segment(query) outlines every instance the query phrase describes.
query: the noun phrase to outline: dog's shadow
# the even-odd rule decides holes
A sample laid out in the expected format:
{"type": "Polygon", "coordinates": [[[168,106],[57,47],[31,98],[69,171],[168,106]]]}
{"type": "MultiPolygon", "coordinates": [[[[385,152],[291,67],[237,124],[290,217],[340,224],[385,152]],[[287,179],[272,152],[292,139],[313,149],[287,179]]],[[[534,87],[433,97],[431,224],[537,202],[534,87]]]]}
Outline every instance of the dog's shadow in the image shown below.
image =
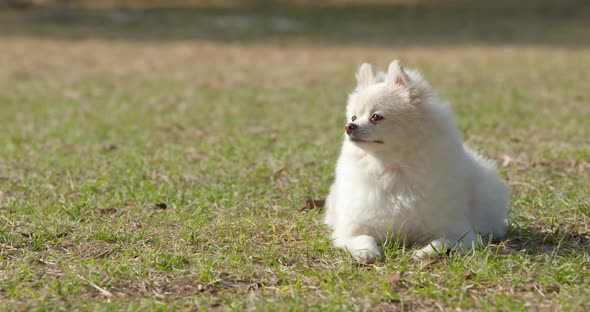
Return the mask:
{"type": "MultiPolygon", "coordinates": [[[[574,253],[587,252],[590,250],[590,231],[578,231],[561,228],[546,229],[530,225],[523,226],[518,224],[511,224],[506,235],[502,240],[486,243],[484,237],[480,242],[481,246],[495,250],[500,254],[514,254],[518,253],[530,256],[561,256],[574,253]]],[[[411,245],[407,246],[394,235],[392,235],[383,246],[384,249],[392,250],[421,248],[424,245],[411,245]]],[[[448,250],[447,255],[454,251],[448,250]]]]}
{"type": "Polygon", "coordinates": [[[581,232],[563,228],[545,229],[529,225],[523,226],[516,224],[512,224],[505,238],[497,244],[501,253],[523,253],[529,255],[564,255],[581,252],[587,252],[590,248],[590,232],[581,232]]]}

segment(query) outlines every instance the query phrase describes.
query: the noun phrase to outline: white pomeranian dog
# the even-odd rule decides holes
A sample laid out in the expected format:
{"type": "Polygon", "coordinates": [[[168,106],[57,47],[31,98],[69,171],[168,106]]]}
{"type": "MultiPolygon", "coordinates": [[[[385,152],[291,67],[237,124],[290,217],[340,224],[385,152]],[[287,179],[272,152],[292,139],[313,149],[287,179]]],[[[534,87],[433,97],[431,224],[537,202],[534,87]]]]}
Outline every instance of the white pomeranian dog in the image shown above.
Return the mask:
{"type": "Polygon", "coordinates": [[[389,64],[388,72],[374,75],[371,65],[364,63],[357,72],[357,86],[348,99],[344,142],[336,167],[336,176],[327,198],[325,222],[333,229],[332,239],[335,246],[349,251],[356,260],[371,262],[383,256],[380,245],[393,235],[407,244],[422,244],[423,248],[417,250],[415,256],[422,258],[438,255],[452,248],[475,248],[481,234],[482,241],[502,238],[507,230],[508,192],[491,161],[470,150],[463,145],[451,110],[433,91],[417,70],[404,69],[396,59],[389,64]]]}

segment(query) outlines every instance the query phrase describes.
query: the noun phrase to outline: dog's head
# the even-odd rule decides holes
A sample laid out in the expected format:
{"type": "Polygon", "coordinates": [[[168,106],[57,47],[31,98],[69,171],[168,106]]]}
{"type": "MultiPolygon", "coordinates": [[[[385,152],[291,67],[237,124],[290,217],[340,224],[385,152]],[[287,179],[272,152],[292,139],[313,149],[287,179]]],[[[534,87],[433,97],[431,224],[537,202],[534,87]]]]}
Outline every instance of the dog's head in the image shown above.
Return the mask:
{"type": "Polygon", "coordinates": [[[370,64],[362,64],[357,73],[357,86],[353,93],[349,96],[347,108],[347,121],[345,128],[347,140],[367,151],[391,150],[411,141],[419,130],[424,116],[422,104],[430,95],[430,88],[417,71],[404,69],[397,59],[390,63],[387,73],[379,73],[376,77],[370,64]]]}

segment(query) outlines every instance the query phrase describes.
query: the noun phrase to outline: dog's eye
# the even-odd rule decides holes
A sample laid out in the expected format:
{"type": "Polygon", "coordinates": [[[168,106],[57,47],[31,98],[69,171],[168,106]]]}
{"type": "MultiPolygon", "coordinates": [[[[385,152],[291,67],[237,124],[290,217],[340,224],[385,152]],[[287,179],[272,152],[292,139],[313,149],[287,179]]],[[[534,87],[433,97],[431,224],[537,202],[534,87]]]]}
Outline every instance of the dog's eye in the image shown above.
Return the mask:
{"type": "Polygon", "coordinates": [[[355,121],[357,117],[356,116],[352,116],[351,121],[355,122],[353,121],[355,121]]]}
{"type": "Polygon", "coordinates": [[[379,114],[375,113],[371,116],[370,121],[374,123],[379,121],[383,119],[383,116],[379,114]]]}

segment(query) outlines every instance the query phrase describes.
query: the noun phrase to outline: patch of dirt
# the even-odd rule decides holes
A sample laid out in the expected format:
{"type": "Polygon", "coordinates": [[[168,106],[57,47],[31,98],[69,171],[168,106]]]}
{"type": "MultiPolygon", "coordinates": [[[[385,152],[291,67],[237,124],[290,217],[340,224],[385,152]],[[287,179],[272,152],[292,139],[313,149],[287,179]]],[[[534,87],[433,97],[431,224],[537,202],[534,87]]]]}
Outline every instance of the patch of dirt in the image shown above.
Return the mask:
{"type": "Polygon", "coordinates": [[[79,244],[75,245],[72,241],[65,241],[60,243],[61,249],[69,253],[76,258],[89,259],[97,259],[106,257],[111,255],[119,249],[118,245],[99,240],[92,240],[94,241],[83,242],[79,244]]]}
{"type": "Polygon", "coordinates": [[[227,292],[236,294],[254,292],[261,289],[267,285],[259,281],[235,278],[225,274],[220,274],[218,279],[209,283],[198,282],[196,276],[184,276],[179,278],[165,273],[153,272],[148,278],[126,281],[112,287],[111,291],[118,296],[134,296],[138,295],[149,296],[153,295],[162,299],[175,299],[182,298],[194,295],[215,296],[227,292]]]}
{"type": "Polygon", "coordinates": [[[398,300],[392,300],[388,301],[382,301],[368,309],[368,311],[377,312],[403,311],[446,311],[441,303],[432,300],[428,301],[420,302],[416,301],[411,303],[407,302],[402,302],[398,300]]]}
{"type": "Polygon", "coordinates": [[[9,257],[13,256],[17,254],[19,249],[12,246],[6,244],[0,243],[0,255],[2,255],[4,257],[9,257]]]}
{"type": "Polygon", "coordinates": [[[309,199],[304,202],[304,205],[301,210],[305,211],[308,210],[319,209],[323,209],[325,205],[325,200],[319,199],[309,199]]]}
{"type": "Polygon", "coordinates": [[[113,214],[117,212],[117,209],[114,207],[111,207],[107,208],[99,209],[99,213],[103,215],[108,215],[113,214]]]}

